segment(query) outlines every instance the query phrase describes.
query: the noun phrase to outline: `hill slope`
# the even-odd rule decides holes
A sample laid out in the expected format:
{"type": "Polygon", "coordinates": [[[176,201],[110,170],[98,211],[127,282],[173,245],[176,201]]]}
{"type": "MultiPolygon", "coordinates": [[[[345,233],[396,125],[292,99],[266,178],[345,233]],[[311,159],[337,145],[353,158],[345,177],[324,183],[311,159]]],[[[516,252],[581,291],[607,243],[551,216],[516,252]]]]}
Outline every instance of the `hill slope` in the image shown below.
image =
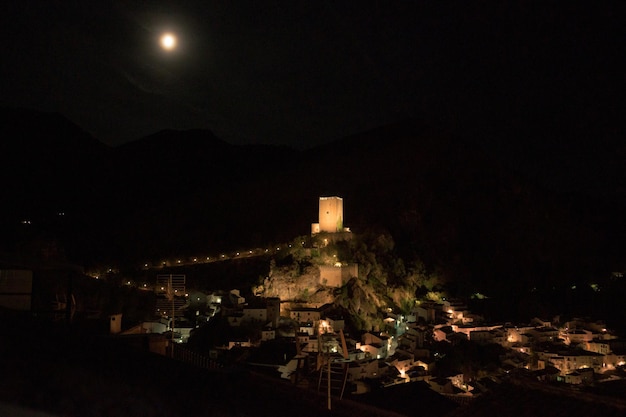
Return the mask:
{"type": "Polygon", "coordinates": [[[302,152],[274,146],[236,146],[225,143],[207,131],[165,131],[118,148],[106,148],[66,121],[38,114],[17,116],[4,113],[20,140],[35,144],[29,149],[46,149],[31,159],[25,146],[8,148],[15,162],[3,171],[7,177],[26,164],[29,175],[12,175],[3,222],[13,232],[4,244],[7,252],[37,238],[56,240],[65,248],[66,256],[78,262],[112,261],[134,263],[149,257],[191,255],[197,251],[206,252],[253,247],[286,240],[309,233],[310,223],[317,220],[317,197],[324,195],[341,195],[345,200],[345,223],[355,231],[383,230],[392,234],[398,255],[410,262],[415,259],[466,286],[513,286],[544,285],[586,279],[623,268],[623,257],[616,244],[623,223],[610,199],[600,202],[589,195],[560,194],[541,186],[484,153],[472,140],[457,133],[411,121],[375,129],[302,152]],[[61,222],[55,215],[60,205],[67,212],[61,222]],[[27,216],[34,221],[28,226],[18,222],[27,216]]]}

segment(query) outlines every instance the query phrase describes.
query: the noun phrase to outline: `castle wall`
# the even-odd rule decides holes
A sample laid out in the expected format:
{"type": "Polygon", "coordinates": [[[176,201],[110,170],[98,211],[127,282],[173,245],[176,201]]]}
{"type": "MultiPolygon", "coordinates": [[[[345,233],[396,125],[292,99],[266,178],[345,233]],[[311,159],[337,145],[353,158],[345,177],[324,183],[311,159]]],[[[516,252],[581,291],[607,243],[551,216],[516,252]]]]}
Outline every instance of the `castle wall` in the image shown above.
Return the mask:
{"type": "Polygon", "coordinates": [[[342,287],[350,278],[358,276],[358,264],[350,264],[352,265],[336,266],[320,266],[320,284],[330,287],[342,287]]]}
{"type": "Polygon", "coordinates": [[[342,268],[333,266],[320,266],[320,284],[330,287],[342,287],[342,268]]]}

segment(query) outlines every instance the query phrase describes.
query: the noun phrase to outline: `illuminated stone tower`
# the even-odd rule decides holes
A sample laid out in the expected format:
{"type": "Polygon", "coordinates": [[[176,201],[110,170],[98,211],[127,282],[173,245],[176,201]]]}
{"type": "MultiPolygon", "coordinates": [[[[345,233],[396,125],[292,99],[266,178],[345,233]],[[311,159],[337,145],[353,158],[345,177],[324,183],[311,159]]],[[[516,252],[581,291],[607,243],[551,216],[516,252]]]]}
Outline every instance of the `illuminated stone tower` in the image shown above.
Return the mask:
{"type": "Polygon", "coordinates": [[[327,232],[334,233],[343,231],[343,198],[334,196],[332,197],[320,197],[319,202],[319,232],[327,232]]]}

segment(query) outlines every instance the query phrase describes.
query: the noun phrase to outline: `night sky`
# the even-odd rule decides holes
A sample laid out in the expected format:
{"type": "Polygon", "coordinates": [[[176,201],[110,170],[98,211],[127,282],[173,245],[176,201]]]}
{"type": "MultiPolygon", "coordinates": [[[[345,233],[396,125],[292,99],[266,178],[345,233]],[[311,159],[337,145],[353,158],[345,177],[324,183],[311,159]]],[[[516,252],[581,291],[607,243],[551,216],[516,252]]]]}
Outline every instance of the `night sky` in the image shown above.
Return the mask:
{"type": "Polygon", "coordinates": [[[478,133],[486,144],[515,154],[522,146],[547,147],[580,131],[585,140],[600,140],[623,135],[625,67],[623,60],[626,21],[621,2],[438,1],[348,2],[292,1],[233,2],[229,1],[26,1],[4,2],[1,8],[2,46],[0,104],[60,112],[105,143],[116,145],[165,129],[207,128],[231,143],[285,144],[302,149],[410,117],[478,133]],[[159,36],[169,30],[178,36],[178,47],[169,53],[159,48],[159,36]]]}

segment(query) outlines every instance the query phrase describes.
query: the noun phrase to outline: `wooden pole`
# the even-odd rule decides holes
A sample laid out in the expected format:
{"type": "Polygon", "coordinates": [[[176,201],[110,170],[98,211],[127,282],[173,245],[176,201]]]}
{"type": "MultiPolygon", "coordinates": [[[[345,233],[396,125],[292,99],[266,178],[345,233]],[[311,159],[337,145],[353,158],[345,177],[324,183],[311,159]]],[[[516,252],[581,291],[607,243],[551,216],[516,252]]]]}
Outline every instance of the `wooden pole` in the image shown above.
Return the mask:
{"type": "Polygon", "coordinates": [[[327,388],[328,402],[327,407],[328,405],[328,410],[331,410],[331,370],[330,351],[328,354],[328,372],[327,379],[328,377],[327,384],[327,388]]]}

